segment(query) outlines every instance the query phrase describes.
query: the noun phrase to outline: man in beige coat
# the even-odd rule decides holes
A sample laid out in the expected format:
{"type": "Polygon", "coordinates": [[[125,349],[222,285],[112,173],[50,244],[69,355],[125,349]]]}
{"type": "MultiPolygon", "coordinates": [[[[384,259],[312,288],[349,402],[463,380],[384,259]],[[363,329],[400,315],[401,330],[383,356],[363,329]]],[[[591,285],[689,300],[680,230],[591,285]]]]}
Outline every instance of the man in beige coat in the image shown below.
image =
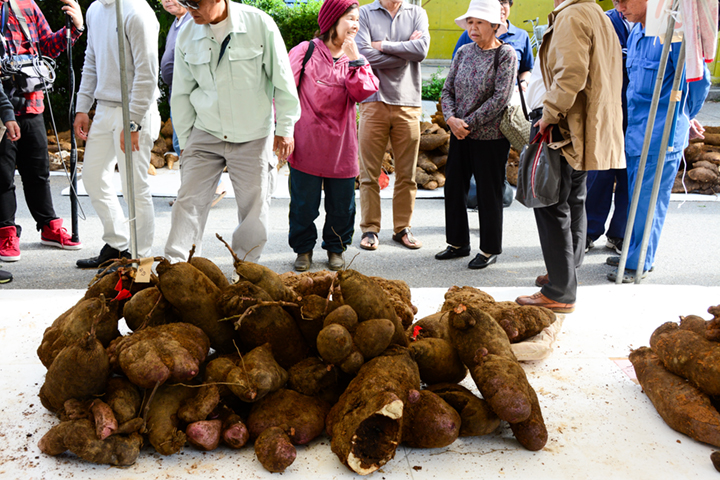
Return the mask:
{"type": "Polygon", "coordinates": [[[537,111],[531,138],[537,131],[544,132],[551,127],[553,146],[562,148],[559,202],[555,205],[534,209],[547,275],[539,276],[536,282],[542,289],[534,295],[518,297],[518,304],[542,306],[558,312],[569,313],[574,310],[577,287],[576,269],[583,262],[587,222],[585,214],[586,178],[588,170],[604,170],[612,168],[625,168],[621,97],[622,81],[622,56],[620,44],[610,21],[595,0],[555,0],[555,9],[549,16],[549,26],[544,36],[538,57],[546,90],[541,114],[537,111]]]}

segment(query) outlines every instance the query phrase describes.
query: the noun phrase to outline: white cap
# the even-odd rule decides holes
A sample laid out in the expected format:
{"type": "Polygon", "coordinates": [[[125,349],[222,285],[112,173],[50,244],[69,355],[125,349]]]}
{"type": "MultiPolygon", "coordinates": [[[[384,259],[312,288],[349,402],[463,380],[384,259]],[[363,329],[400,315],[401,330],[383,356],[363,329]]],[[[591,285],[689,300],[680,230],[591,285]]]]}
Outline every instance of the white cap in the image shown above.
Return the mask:
{"type": "Polygon", "coordinates": [[[471,0],[467,12],[463,15],[455,19],[455,23],[460,27],[467,30],[467,23],[466,19],[469,17],[485,20],[492,24],[499,24],[500,26],[496,34],[498,36],[507,32],[507,26],[501,22],[501,8],[498,0],[471,0]]]}

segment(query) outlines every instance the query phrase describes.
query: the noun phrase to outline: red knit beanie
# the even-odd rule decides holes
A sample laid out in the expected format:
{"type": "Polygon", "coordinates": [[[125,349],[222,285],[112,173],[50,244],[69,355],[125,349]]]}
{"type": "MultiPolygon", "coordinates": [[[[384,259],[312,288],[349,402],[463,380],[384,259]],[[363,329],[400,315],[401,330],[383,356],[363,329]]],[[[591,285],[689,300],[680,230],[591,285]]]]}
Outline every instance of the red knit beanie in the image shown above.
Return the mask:
{"type": "Polygon", "coordinates": [[[320,32],[323,33],[327,32],[352,4],[358,4],[358,0],[325,0],[322,5],[318,15],[318,23],[320,28],[320,32]]]}

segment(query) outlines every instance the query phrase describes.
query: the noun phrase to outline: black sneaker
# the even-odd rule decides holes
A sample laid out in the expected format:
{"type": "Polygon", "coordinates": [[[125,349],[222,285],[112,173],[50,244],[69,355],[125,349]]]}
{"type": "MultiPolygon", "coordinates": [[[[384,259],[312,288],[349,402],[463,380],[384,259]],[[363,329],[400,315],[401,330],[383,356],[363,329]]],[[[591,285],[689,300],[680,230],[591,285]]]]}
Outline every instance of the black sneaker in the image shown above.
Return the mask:
{"type": "Polygon", "coordinates": [[[624,238],[612,237],[606,237],[606,248],[613,250],[618,254],[622,254],[623,242],[624,238]]]}
{"type": "Polygon", "coordinates": [[[129,259],[131,258],[130,254],[128,250],[120,251],[106,244],[105,244],[101,250],[100,255],[86,259],[77,260],[76,265],[80,268],[97,268],[106,262],[121,258],[121,257],[129,259]]]}
{"type": "Polygon", "coordinates": [[[586,237],[586,242],[585,253],[587,253],[590,249],[594,248],[594,242],[590,237],[586,237]]]}
{"type": "Polygon", "coordinates": [[[10,283],[13,279],[13,277],[11,273],[3,270],[0,270],[0,284],[10,283]]]}

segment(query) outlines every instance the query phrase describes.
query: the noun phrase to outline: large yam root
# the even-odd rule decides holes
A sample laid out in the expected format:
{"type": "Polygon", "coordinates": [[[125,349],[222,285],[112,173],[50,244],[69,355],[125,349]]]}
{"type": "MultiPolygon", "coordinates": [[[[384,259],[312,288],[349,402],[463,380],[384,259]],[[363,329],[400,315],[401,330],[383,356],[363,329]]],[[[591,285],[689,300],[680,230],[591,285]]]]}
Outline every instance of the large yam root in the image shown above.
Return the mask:
{"type": "Polygon", "coordinates": [[[399,280],[391,280],[380,277],[369,277],[379,284],[389,297],[393,307],[404,328],[408,328],[414,321],[414,316],[417,312],[417,308],[411,303],[411,291],[409,286],[405,281],[399,280]]]}
{"type": "Polygon", "coordinates": [[[108,357],[102,345],[93,334],[87,334],[83,339],[61,350],[49,368],[43,385],[40,390],[39,396],[43,405],[52,412],[56,412],[62,408],[66,400],[71,399],[85,400],[93,396],[102,394],[105,389],[110,373],[110,365],[108,357]]]}
{"type": "Polygon", "coordinates": [[[165,298],[180,314],[182,321],[194,325],[203,330],[210,340],[212,348],[224,353],[234,352],[233,338],[234,334],[233,326],[228,322],[219,322],[221,317],[217,306],[221,291],[205,274],[187,262],[180,262],[171,265],[167,260],[162,260],[156,268],[160,279],[158,287],[165,298]]]}
{"type": "Polygon", "coordinates": [[[163,455],[171,455],[180,451],[183,447],[187,438],[184,432],[179,429],[179,420],[177,414],[182,402],[192,397],[195,393],[193,389],[188,387],[163,385],[158,388],[154,395],[148,411],[147,420],[147,432],[149,441],[158,452],[163,455]]]}
{"type": "Polygon", "coordinates": [[[331,447],[342,463],[355,472],[364,475],[374,472],[394,457],[396,449],[402,438],[402,423],[404,406],[411,391],[419,391],[420,383],[419,372],[407,349],[400,347],[390,347],[384,354],[365,363],[330,412],[327,419],[327,429],[332,438],[331,447]]]}
{"type": "Polygon", "coordinates": [[[388,319],[392,321],[396,329],[392,342],[406,347],[408,343],[401,321],[397,316],[389,298],[381,286],[368,277],[354,270],[349,269],[340,272],[339,276],[341,289],[344,303],[352,308],[357,314],[360,322],[372,319],[388,319]]]}
{"type": "Polygon", "coordinates": [[[414,448],[441,448],[450,445],[458,438],[461,425],[461,418],[456,410],[436,394],[428,390],[421,390],[418,401],[408,404],[405,408],[403,416],[402,440],[404,444],[414,448]]]}
{"type": "Polygon", "coordinates": [[[139,454],[143,441],[141,436],[135,433],[128,436],[114,435],[102,440],[98,439],[95,433],[95,428],[89,419],[80,419],[63,422],[51,429],[39,442],[38,446],[42,452],[51,455],[58,455],[68,450],[84,460],[92,463],[119,466],[126,466],[134,464],[139,454]]]}
{"type": "Polygon", "coordinates": [[[495,431],[500,424],[500,420],[490,407],[486,401],[476,396],[469,390],[461,385],[450,383],[441,383],[427,387],[429,390],[435,393],[443,399],[459,413],[461,418],[461,426],[459,434],[461,437],[470,436],[481,436],[489,434],[495,431]]]}
{"type": "Polygon", "coordinates": [[[471,375],[483,397],[500,419],[513,423],[518,423],[526,420],[530,417],[532,409],[532,399],[528,391],[530,387],[523,369],[517,362],[498,355],[489,354],[485,357],[480,365],[470,369],[471,375]]]}
{"type": "Polygon", "coordinates": [[[254,404],[247,421],[247,426],[251,439],[258,438],[261,433],[272,427],[277,427],[285,425],[291,428],[289,436],[292,443],[296,445],[302,445],[308,443],[322,433],[325,427],[325,419],[330,408],[329,404],[317,398],[303,395],[292,390],[280,389],[254,404]]]}
{"type": "Polygon", "coordinates": [[[528,306],[523,306],[519,305],[515,302],[496,302],[483,304],[481,309],[492,316],[503,329],[506,333],[511,343],[517,343],[534,336],[540,333],[545,328],[551,325],[555,320],[555,315],[552,311],[542,307],[528,306]]]}
{"type": "Polygon", "coordinates": [[[122,370],[131,382],[140,387],[150,389],[169,380],[177,382],[187,382],[199,373],[200,365],[205,359],[210,347],[210,341],[200,328],[186,323],[174,323],[141,329],[130,335],[114,340],[108,348],[111,363],[122,370]]]}
{"type": "Polygon", "coordinates": [[[489,353],[503,356],[512,360],[516,360],[511,348],[509,340],[505,332],[491,316],[473,305],[460,304],[450,311],[448,323],[451,342],[456,349],[463,363],[470,368],[482,362],[484,356],[489,353]]]}
{"type": "Polygon", "coordinates": [[[410,349],[414,358],[418,365],[421,379],[425,384],[446,383],[456,383],[461,381],[467,376],[467,369],[460,359],[457,352],[448,341],[438,338],[425,338],[410,343],[410,349]]]}
{"type": "Polygon", "coordinates": [[[692,331],[680,329],[676,324],[675,328],[669,327],[662,333],[651,338],[651,347],[661,360],[664,366],[671,372],[687,379],[706,394],[714,396],[720,395],[720,344],[708,340],[692,331]]]}
{"type": "Polygon", "coordinates": [[[254,349],[243,357],[236,367],[229,372],[226,380],[229,384],[230,390],[240,399],[249,403],[255,402],[280,388],[286,383],[288,376],[287,371],[276,362],[269,343],[254,349]]]}
{"type": "Polygon", "coordinates": [[[257,439],[254,447],[256,455],[259,461],[265,469],[271,472],[282,472],[293,463],[296,457],[296,450],[294,446],[291,442],[284,428],[278,427],[272,427],[261,433],[257,439]]]}
{"type": "Polygon", "coordinates": [[[629,358],[632,363],[641,386],[663,420],[673,429],[699,441],[720,447],[720,414],[713,406],[708,395],[678,376],[668,371],[663,365],[659,358],[650,348],[642,347],[631,352],[629,358]]]}
{"type": "Polygon", "coordinates": [[[173,323],[181,321],[180,315],[175,310],[172,306],[162,295],[158,288],[155,286],[143,290],[132,296],[130,300],[123,306],[123,315],[128,328],[134,331],[142,327],[163,325],[169,323],[173,323]]]}
{"type": "Polygon", "coordinates": [[[199,257],[193,255],[187,262],[199,270],[207,276],[221,291],[225,289],[229,286],[229,282],[220,268],[207,258],[199,257]]]}
{"type": "Polygon", "coordinates": [[[81,300],[76,306],[56,319],[44,332],[42,342],[37,351],[38,356],[45,367],[49,368],[55,358],[62,349],[80,340],[93,329],[96,337],[105,348],[110,341],[119,336],[117,314],[106,306],[104,297],[81,300]]]}

